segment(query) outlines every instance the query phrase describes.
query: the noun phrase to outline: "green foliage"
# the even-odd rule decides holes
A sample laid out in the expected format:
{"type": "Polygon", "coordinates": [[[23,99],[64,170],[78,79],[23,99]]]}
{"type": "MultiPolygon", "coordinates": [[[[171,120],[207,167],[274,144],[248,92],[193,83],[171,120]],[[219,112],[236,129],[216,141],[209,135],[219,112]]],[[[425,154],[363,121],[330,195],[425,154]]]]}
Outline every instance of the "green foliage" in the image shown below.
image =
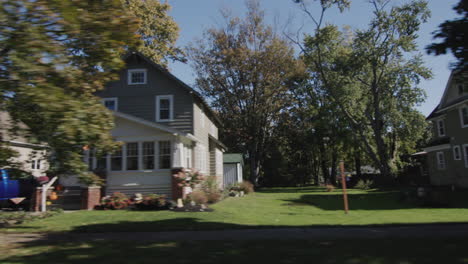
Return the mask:
{"type": "Polygon", "coordinates": [[[168,209],[168,204],[167,197],[164,195],[152,194],[148,194],[143,197],[141,201],[135,201],[135,209],[140,210],[159,210],[168,209]]]}
{"type": "Polygon", "coordinates": [[[14,123],[26,125],[18,129],[24,134],[35,138],[40,142],[46,143],[53,151],[49,157],[51,166],[49,173],[55,175],[65,173],[76,174],[86,177],[83,173],[88,169],[82,161],[82,146],[88,145],[103,151],[110,151],[116,146],[109,132],[113,127],[112,115],[93,94],[103,88],[104,84],[117,78],[116,71],[124,65],[120,57],[126,45],[137,46],[139,41],[136,35],[137,24],[133,17],[127,15],[118,0],[78,1],[47,1],[5,0],[0,8],[0,69],[0,104],[11,116],[14,123]]]}
{"type": "Polygon", "coordinates": [[[225,25],[220,28],[212,28],[206,31],[202,39],[188,49],[197,76],[196,83],[199,90],[208,97],[224,122],[223,140],[231,150],[243,153],[248,153],[249,159],[251,181],[256,184],[260,171],[260,163],[263,159],[267,141],[271,133],[273,124],[278,120],[278,116],[290,99],[289,88],[299,72],[303,67],[295,60],[293,49],[288,42],[273,31],[272,27],[265,24],[264,19],[264,13],[260,8],[257,1],[248,1],[246,18],[232,17],[224,12],[225,25]]]}
{"type": "Polygon", "coordinates": [[[143,45],[132,47],[137,50],[152,60],[162,65],[167,67],[168,59],[183,61],[185,61],[183,52],[175,46],[178,38],[179,29],[177,23],[168,14],[171,7],[167,2],[162,3],[158,0],[148,0],[144,1],[140,0],[120,0],[125,10],[136,18],[139,23],[137,33],[143,41],[143,45]]]}
{"type": "Polygon", "coordinates": [[[352,130],[354,136],[373,164],[378,167],[386,178],[396,172],[399,155],[412,151],[425,129],[423,116],[413,108],[425,99],[424,91],[417,86],[422,78],[431,78],[431,72],[424,66],[420,55],[415,55],[417,32],[421,23],[425,22],[429,15],[426,1],[412,1],[407,4],[387,8],[388,1],[370,1],[375,8],[374,15],[367,29],[346,33],[340,32],[336,26],[330,25],[322,27],[318,24],[315,35],[306,37],[304,41],[304,59],[313,80],[323,86],[324,96],[333,103],[332,107],[339,111],[346,123],[346,127],[352,130]]]}
{"type": "Polygon", "coordinates": [[[201,186],[201,190],[206,194],[207,202],[211,203],[215,203],[221,200],[222,196],[222,194],[219,188],[218,182],[216,176],[208,176],[204,181],[201,186]]]}
{"type": "Polygon", "coordinates": [[[356,189],[368,190],[371,189],[374,183],[372,180],[366,180],[360,179],[354,187],[356,189]]]}
{"type": "Polygon", "coordinates": [[[458,4],[453,8],[460,17],[452,20],[448,20],[439,25],[439,29],[433,33],[433,39],[439,39],[441,42],[431,44],[426,47],[428,53],[437,55],[446,54],[449,50],[457,59],[457,63],[454,63],[454,68],[468,70],[467,34],[468,20],[468,3],[464,0],[460,0],[458,4]]]}

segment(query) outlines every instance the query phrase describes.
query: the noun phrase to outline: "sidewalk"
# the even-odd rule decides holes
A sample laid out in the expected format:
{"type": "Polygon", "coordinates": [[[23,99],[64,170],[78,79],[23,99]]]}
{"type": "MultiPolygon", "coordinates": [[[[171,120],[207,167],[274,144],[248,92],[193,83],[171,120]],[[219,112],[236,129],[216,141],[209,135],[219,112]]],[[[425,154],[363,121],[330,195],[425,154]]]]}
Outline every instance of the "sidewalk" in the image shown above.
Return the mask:
{"type": "Polygon", "coordinates": [[[261,229],[223,230],[207,231],[183,231],[161,232],[136,232],[102,233],[70,233],[50,234],[24,233],[10,234],[6,233],[0,234],[0,245],[5,244],[30,242],[34,241],[41,242],[82,241],[114,240],[117,241],[194,241],[198,240],[202,241],[213,240],[270,240],[275,239],[280,240],[297,239],[301,240],[346,239],[372,239],[395,238],[441,238],[468,237],[468,224],[455,224],[453,225],[425,225],[413,226],[379,227],[341,227],[319,228],[295,228],[261,229]]]}

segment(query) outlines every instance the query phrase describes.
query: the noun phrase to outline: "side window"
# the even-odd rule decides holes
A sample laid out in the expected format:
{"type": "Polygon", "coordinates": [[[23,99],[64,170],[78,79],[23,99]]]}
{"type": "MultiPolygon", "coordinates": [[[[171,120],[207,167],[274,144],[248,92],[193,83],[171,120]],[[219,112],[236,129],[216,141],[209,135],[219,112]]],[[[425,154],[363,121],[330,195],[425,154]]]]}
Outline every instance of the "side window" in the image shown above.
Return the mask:
{"type": "Polygon", "coordinates": [[[162,169],[170,169],[171,167],[171,142],[169,141],[159,141],[159,168],[162,169]]]}
{"type": "Polygon", "coordinates": [[[110,110],[115,111],[119,110],[118,109],[118,99],[116,98],[103,98],[102,101],[104,106],[110,110]]]}
{"type": "Polygon", "coordinates": [[[147,73],[146,69],[129,69],[128,72],[128,84],[131,85],[142,84],[146,84],[147,80],[147,73]]]}
{"type": "Polygon", "coordinates": [[[127,143],[126,146],[126,170],[138,170],[138,151],[139,153],[138,147],[138,143],[127,143]]]}
{"type": "Polygon", "coordinates": [[[459,109],[459,110],[461,125],[462,128],[468,127],[468,106],[465,106],[459,109]]]}
{"type": "Polygon", "coordinates": [[[464,144],[463,147],[464,156],[465,168],[468,168],[468,144],[464,144]]]}
{"type": "Polygon", "coordinates": [[[437,121],[437,125],[438,135],[441,137],[446,135],[445,126],[444,120],[441,119],[437,121]]]}
{"type": "Polygon", "coordinates": [[[454,160],[461,160],[461,153],[460,146],[454,146],[453,149],[453,156],[454,160]]]}
{"type": "Polygon", "coordinates": [[[111,170],[114,171],[118,171],[122,170],[122,148],[120,148],[111,155],[111,170]]]}
{"type": "Polygon", "coordinates": [[[437,168],[440,170],[444,170],[446,168],[446,164],[444,152],[438,152],[436,153],[437,161],[437,168]]]}
{"type": "Polygon", "coordinates": [[[154,142],[143,142],[143,169],[146,170],[151,170],[155,169],[155,155],[154,142]]]}
{"type": "Polygon", "coordinates": [[[164,122],[171,121],[173,118],[173,96],[171,95],[162,95],[160,96],[156,96],[156,121],[159,122],[164,122]]]}

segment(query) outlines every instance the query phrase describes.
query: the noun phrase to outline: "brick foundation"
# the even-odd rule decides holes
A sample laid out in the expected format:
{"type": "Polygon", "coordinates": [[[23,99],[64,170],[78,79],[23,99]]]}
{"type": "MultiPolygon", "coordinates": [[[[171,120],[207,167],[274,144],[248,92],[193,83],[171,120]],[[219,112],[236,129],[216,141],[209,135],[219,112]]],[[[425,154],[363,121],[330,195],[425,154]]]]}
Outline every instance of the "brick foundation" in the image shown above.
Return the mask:
{"type": "Polygon", "coordinates": [[[93,186],[91,187],[83,188],[82,191],[82,204],[81,209],[86,210],[93,210],[96,206],[100,204],[101,196],[101,187],[97,186],[93,186]]]}
{"type": "Polygon", "coordinates": [[[183,194],[182,189],[179,185],[178,187],[178,182],[174,177],[174,175],[185,174],[185,173],[183,168],[173,168],[171,172],[172,178],[171,176],[172,194],[172,200],[176,201],[177,199],[182,198],[183,194]]]}

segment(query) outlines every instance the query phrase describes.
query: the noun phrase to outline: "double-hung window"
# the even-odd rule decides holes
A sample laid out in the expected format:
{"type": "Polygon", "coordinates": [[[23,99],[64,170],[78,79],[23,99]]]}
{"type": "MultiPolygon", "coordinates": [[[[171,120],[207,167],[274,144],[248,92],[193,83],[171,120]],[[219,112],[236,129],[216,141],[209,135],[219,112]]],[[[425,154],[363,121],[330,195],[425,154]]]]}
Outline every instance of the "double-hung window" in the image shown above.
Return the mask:
{"type": "Polygon", "coordinates": [[[436,153],[437,161],[437,168],[440,170],[444,170],[446,168],[446,164],[444,152],[438,152],[436,153]]]}
{"type": "Polygon", "coordinates": [[[146,170],[153,170],[155,167],[155,155],[154,142],[143,142],[142,149],[143,147],[143,158],[142,156],[143,162],[143,169],[146,170]]]}
{"type": "Polygon", "coordinates": [[[128,72],[128,83],[129,85],[146,84],[147,80],[147,73],[146,69],[129,69],[128,72]]]}
{"type": "Polygon", "coordinates": [[[437,129],[439,137],[445,136],[446,134],[445,128],[445,124],[443,119],[439,119],[441,120],[437,120],[437,129]]]}
{"type": "Polygon", "coordinates": [[[37,170],[41,169],[41,160],[37,159],[33,159],[32,161],[31,159],[31,167],[33,170],[37,170]]]}
{"type": "Polygon", "coordinates": [[[171,167],[171,142],[169,141],[159,141],[159,168],[162,169],[170,169],[171,167]]]}
{"type": "Polygon", "coordinates": [[[468,106],[464,106],[459,109],[459,110],[461,125],[462,128],[464,128],[468,127],[468,106]]]}
{"type": "Polygon", "coordinates": [[[111,155],[111,170],[114,171],[118,171],[122,170],[122,150],[121,148],[117,150],[111,155]]]}
{"type": "Polygon", "coordinates": [[[464,144],[463,146],[463,150],[464,156],[465,167],[468,168],[468,144],[464,144]]]}
{"type": "Polygon", "coordinates": [[[127,146],[126,151],[126,170],[138,170],[138,147],[138,143],[127,143],[126,146],[127,146]]]}
{"type": "Polygon", "coordinates": [[[454,160],[461,160],[461,153],[460,146],[456,145],[458,146],[454,146],[453,149],[453,156],[454,160]]]}
{"type": "Polygon", "coordinates": [[[118,109],[118,99],[115,97],[111,98],[103,98],[102,101],[103,105],[108,109],[113,111],[117,111],[118,109]]]}
{"type": "Polygon", "coordinates": [[[173,118],[173,96],[171,95],[163,95],[159,96],[156,96],[156,121],[159,122],[171,121],[173,118]]]}

